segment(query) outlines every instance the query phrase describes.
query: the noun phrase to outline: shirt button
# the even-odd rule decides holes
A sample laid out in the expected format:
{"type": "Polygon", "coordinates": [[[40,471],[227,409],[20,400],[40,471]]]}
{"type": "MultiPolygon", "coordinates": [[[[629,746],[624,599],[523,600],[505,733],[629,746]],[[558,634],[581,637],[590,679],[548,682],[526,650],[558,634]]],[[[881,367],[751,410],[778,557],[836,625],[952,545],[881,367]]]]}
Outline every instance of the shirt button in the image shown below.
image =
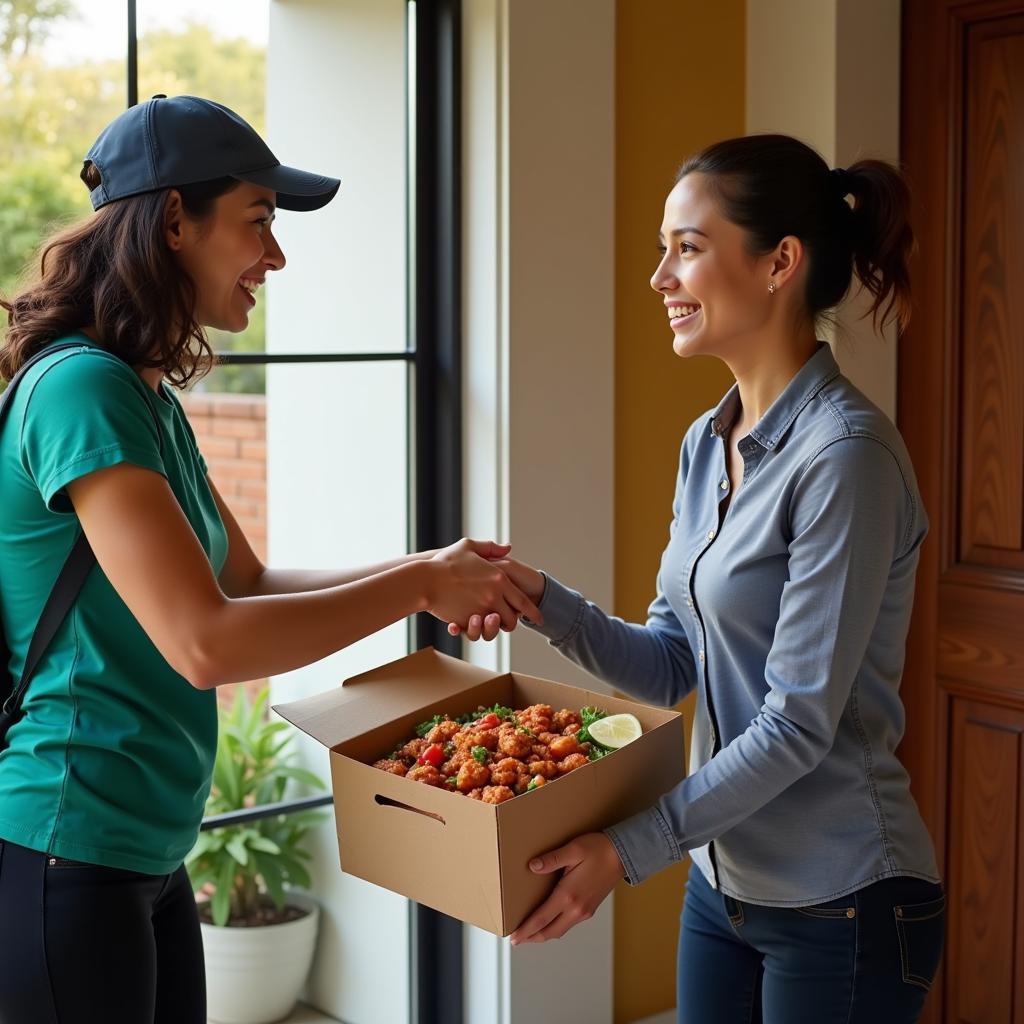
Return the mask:
{"type": "Polygon", "coordinates": [[[715,530],[708,530],[707,537],[709,541],[713,540],[716,534],[715,530]]]}
{"type": "Polygon", "coordinates": [[[699,661],[703,664],[705,660],[705,654],[703,650],[702,649],[699,653],[699,661]]]}
{"type": "Polygon", "coordinates": [[[686,603],[688,608],[692,610],[693,606],[693,602],[691,598],[687,598],[686,603]]]}
{"type": "Polygon", "coordinates": [[[723,479],[720,484],[720,486],[723,491],[728,490],[729,483],[727,479],[723,479]]]}

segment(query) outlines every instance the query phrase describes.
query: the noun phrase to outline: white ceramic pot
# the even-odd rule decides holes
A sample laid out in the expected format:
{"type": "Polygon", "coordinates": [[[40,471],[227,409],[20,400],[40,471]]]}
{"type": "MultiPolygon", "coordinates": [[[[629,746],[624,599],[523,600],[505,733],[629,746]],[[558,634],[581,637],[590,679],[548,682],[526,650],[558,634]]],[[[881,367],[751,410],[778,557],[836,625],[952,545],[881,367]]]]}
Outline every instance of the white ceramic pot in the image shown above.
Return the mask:
{"type": "Polygon", "coordinates": [[[309,912],[302,918],[282,924],[253,927],[219,927],[205,923],[201,924],[205,958],[207,989],[207,1015],[209,1020],[221,1024],[269,1024],[285,1019],[293,1010],[312,963],[319,921],[319,905],[304,893],[288,892],[287,903],[309,912]]]}

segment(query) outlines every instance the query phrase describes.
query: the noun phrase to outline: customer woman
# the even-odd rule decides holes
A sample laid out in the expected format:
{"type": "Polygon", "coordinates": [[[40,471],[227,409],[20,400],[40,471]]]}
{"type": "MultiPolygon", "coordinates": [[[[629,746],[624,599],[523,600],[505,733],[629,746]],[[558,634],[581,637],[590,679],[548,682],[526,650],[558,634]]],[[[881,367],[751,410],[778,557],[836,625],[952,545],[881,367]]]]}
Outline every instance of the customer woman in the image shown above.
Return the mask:
{"type": "Polygon", "coordinates": [[[41,280],[11,301],[0,375],[9,379],[36,353],[59,344],[20,380],[0,442],[0,612],[11,650],[11,676],[20,678],[32,633],[62,564],[83,530],[97,562],[28,686],[22,712],[0,754],[0,1020],[5,1024],[205,1024],[204,969],[196,907],[182,862],[195,840],[210,782],[217,737],[216,686],[282,673],[312,663],[418,610],[463,623],[477,610],[494,611],[506,629],[535,607],[489,560],[508,548],[472,541],[360,569],[316,572],[269,569],[258,560],[211,480],[174,390],[198,378],[212,362],[203,328],[242,331],[266,275],[286,262],[272,230],[275,209],[314,210],[332,199],[339,182],[282,166],[252,128],[225,107],[195,97],[157,97],[120,115],[89,152],[83,175],[98,213],[48,244],[41,280]]]}
{"type": "MultiPolygon", "coordinates": [[[[511,559],[503,566],[546,616],[541,630],[556,649],[609,683],[645,701],[671,706],[692,690],[698,692],[688,777],[652,807],[602,833],[584,835],[530,865],[538,872],[563,872],[552,895],[512,936],[513,943],[559,937],[591,915],[622,875],[634,885],[687,854],[692,858],[678,951],[678,1015],[687,1024],[914,1022],[936,970],[942,945],[944,905],[933,849],[895,750],[905,727],[899,691],[918,553],[928,525],[906,449],[894,425],[843,377],[816,329],[848,292],[854,275],[869,295],[875,322],[909,315],[907,187],[896,169],[871,159],[834,171],[809,147],[786,136],[766,135],[723,141],[687,159],[665,203],[661,260],[650,283],[663,300],[678,356],[711,355],[726,362],[736,385],[688,430],[682,444],[669,541],[645,626],[611,617],[552,578],[511,559]]],[[[477,615],[468,624],[471,639],[488,620],[477,615]]]]}

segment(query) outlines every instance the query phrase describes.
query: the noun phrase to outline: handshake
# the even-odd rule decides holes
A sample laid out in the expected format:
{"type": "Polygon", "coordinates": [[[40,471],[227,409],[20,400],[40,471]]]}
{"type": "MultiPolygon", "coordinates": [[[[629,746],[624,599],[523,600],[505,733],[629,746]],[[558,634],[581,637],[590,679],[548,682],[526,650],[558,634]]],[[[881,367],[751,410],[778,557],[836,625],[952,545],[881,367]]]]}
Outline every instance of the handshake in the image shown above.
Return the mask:
{"type": "Polygon", "coordinates": [[[455,637],[463,633],[469,640],[493,640],[501,630],[514,631],[522,615],[538,625],[543,619],[537,605],[544,592],[545,578],[539,571],[510,557],[511,546],[465,538],[452,545],[432,553],[425,563],[428,573],[426,596],[427,611],[448,624],[448,632],[455,637]]]}

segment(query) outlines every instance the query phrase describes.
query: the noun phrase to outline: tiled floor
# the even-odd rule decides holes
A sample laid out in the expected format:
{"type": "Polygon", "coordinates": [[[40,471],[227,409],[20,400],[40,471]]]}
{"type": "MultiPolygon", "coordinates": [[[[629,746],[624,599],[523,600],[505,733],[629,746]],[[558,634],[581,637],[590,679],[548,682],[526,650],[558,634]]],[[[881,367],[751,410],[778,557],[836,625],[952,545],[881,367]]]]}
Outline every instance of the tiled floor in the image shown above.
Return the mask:
{"type": "Polygon", "coordinates": [[[333,1017],[329,1017],[314,1009],[299,1003],[293,1014],[289,1018],[281,1024],[338,1024],[337,1020],[333,1017]]]}
{"type": "Polygon", "coordinates": [[[319,1011],[307,1006],[300,1004],[296,1009],[292,1016],[288,1019],[287,1024],[337,1024],[336,1019],[325,1015],[319,1011]]]}
{"type": "MultiPolygon", "coordinates": [[[[292,1015],[283,1024],[338,1024],[336,1019],[325,1015],[314,1009],[300,1004],[292,1015]]],[[[675,1024],[676,1018],[675,1010],[647,1018],[635,1024],[675,1024]]]]}

